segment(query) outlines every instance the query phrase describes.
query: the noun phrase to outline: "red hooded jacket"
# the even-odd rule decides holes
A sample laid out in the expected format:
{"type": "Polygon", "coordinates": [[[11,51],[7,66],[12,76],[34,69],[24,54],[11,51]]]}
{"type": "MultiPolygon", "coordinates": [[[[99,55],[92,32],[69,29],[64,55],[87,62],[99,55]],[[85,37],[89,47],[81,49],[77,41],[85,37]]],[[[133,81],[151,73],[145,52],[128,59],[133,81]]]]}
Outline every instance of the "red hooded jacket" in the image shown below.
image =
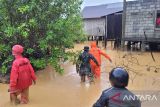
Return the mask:
{"type": "Polygon", "coordinates": [[[28,59],[26,58],[21,57],[23,56],[17,56],[12,65],[10,80],[10,90],[22,90],[30,86],[31,85],[33,80],[36,80],[36,77],[33,69],[28,59]]]}
{"type": "Polygon", "coordinates": [[[13,62],[11,71],[10,80],[10,91],[13,92],[17,90],[22,90],[29,87],[29,86],[33,83],[31,82],[36,80],[36,77],[33,69],[31,65],[29,60],[26,58],[25,58],[21,55],[23,51],[23,47],[20,45],[14,45],[12,49],[12,53],[15,57],[15,60],[13,62]]]}

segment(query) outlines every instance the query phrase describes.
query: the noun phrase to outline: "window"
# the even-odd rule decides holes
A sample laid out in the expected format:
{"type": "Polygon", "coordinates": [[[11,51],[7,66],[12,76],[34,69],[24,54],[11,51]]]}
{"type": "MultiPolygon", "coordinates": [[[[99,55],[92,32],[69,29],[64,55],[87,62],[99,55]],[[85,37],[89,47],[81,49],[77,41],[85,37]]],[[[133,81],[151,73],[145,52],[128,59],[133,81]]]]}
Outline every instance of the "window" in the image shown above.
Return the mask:
{"type": "Polygon", "coordinates": [[[156,20],[156,28],[160,28],[160,10],[157,11],[156,20]]]}

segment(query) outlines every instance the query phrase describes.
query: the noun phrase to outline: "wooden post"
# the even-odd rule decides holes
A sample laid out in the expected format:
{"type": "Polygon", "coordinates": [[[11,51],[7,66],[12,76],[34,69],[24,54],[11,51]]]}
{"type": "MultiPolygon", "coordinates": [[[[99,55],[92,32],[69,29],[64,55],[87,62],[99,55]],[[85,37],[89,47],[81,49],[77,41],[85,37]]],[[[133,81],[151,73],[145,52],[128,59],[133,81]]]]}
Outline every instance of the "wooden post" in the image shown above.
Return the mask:
{"type": "Polygon", "coordinates": [[[105,44],[105,49],[107,46],[107,15],[105,18],[105,34],[104,38],[105,44]]]}
{"type": "Polygon", "coordinates": [[[123,0],[123,10],[122,23],[122,45],[121,43],[122,49],[124,49],[125,43],[124,39],[125,37],[125,32],[126,18],[126,0],[123,0]]]}

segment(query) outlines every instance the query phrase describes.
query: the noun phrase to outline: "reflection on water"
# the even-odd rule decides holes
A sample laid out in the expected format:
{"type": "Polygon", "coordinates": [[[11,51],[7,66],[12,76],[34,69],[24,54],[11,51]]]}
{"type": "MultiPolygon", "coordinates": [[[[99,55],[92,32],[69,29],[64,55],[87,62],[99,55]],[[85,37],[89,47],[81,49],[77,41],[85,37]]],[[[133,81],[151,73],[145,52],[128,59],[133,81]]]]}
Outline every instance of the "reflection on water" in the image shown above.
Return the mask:
{"type": "MultiPolygon", "coordinates": [[[[128,88],[132,90],[159,90],[160,88],[160,54],[158,53],[154,53],[154,56],[157,62],[153,62],[152,57],[151,59],[150,53],[132,52],[133,53],[128,52],[124,52],[113,50],[108,45],[107,50],[108,51],[105,50],[111,57],[113,61],[113,64],[110,64],[109,61],[105,60],[103,56],[102,61],[102,65],[101,67],[102,71],[102,75],[100,80],[96,80],[94,84],[89,84],[88,80],[85,84],[80,83],[80,78],[78,74],[76,73],[75,69],[75,65],[70,64],[72,63],[67,62],[62,65],[65,70],[65,74],[64,75],[60,75],[54,72],[54,71],[51,67],[47,67],[46,69],[41,71],[37,73],[38,80],[36,85],[31,87],[30,90],[30,103],[26,105],[19,105],[16,107],[72,107],[91,107],[92,105],[97,99],[101,93],[101,91],[105,89],[110,87],[110,86],[108,78],[108,74],[111,69],[116,66],[122,66],[126,68],[129,72],[130,76],[130,80],[128,88]]],[[[9,98],[9,93],[7,92],[8,86],[9,85],[0,84],[0,107],[10,107],[9,98]]],[[[75,45],[75,49],[78,50],[83,49],[83,45],[89,45],[88,43],[84,43],[84,44],[81,44],[75,45]]]]}

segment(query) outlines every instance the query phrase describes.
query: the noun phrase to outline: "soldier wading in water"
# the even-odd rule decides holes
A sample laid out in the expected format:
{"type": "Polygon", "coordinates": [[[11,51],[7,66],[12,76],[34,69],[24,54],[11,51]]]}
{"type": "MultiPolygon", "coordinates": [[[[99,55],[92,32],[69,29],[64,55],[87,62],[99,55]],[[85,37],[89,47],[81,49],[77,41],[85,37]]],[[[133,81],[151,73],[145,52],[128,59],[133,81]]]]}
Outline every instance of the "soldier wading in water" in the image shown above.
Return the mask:
{"type": "Polygon", "coordinates": [[[86,46],[85,45],[83,53],[80,54],[78,60],[76,64],[76,66],[77,74],[78,72],[81,78],[81,82],[85,82],[86,75],[90,81],[90,82],[94,82],[94,81],[93,78],[94,80],[94,75],[92,71],[91,72],[90,60],[93,60],[96,64],[98,67],[99,65],[97,61],[94,57],[95,56],[92,56],[89,52],[89,48],[90,47],[86,46]]]}

